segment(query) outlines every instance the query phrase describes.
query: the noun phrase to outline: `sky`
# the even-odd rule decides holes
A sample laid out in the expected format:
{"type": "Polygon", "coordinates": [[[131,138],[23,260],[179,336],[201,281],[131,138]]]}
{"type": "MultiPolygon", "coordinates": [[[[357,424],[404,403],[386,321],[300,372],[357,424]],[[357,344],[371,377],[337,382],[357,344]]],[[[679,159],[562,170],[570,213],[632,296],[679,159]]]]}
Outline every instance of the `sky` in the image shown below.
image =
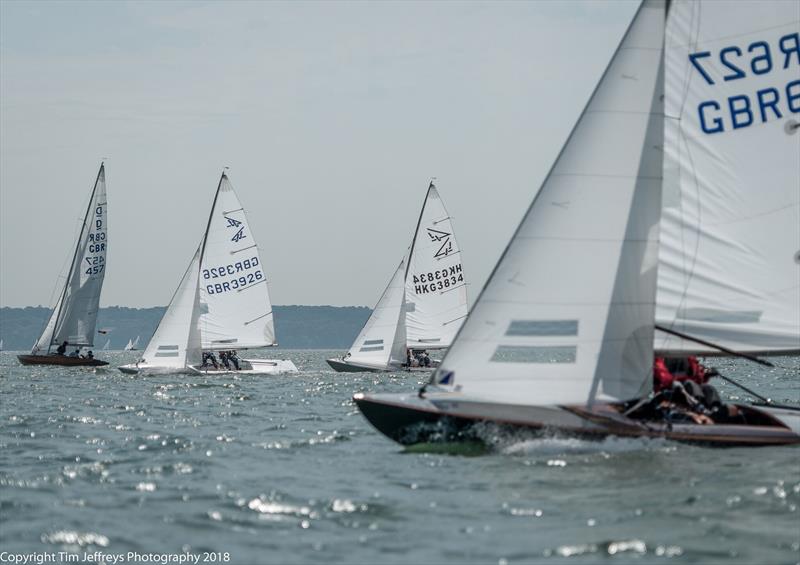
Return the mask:
{"type": "Polygon", "coordinates": [[[226,166],[258,241],[274,304],[374,305],[410,242],[428,184],[433,177],[453,221],[472,301],[479,292],[561,148],[638,6],[638,1],[425,2],[28,2],[0,0],[0,306],[52,305],[55,289],[66,268],[99,165],[105,158],[108,190],[109,261],[100,305],[143,307],[167,304],[201,237],[221,171],[226,166]]]}

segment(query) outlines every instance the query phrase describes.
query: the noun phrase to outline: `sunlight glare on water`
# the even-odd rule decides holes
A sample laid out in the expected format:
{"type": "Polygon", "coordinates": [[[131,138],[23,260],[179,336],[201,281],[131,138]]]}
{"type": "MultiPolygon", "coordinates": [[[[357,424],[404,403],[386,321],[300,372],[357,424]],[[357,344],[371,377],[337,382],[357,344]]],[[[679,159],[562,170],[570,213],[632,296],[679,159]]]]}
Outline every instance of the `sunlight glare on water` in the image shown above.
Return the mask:
{"type": "MultiPolygon", "coordinates": [[[[302,372],[284,376],[165,376],[141,378],[124,375],[112,367],[133,360],[135,353],[110,352],[112,368],[95,370],[19,366],[13,354],[0,352],[0,543],[7,551],[230,552],[233,563],[400,563],[659,562],[792,563],[800,561],[800,452],[797,447],[710,449],[657,440],[610,438],[597,442],[554,436],[505,435],[487,427],[487,444],[431,444],[409,447],[395,445],[372,429],[349,399],[355,391],[415,391],[425,375],[333,373],[323,362],[333,351],[272,351],[263,354],[290,356],[302,372]]],[[[798,358],[787,358],[769,371],[738,361],[714,360],[721,370],[781,402],[800,404],[796,381],[798,358]]],[[[725,397],[745,398],[736,388],[717,382],[725,397]]]]}

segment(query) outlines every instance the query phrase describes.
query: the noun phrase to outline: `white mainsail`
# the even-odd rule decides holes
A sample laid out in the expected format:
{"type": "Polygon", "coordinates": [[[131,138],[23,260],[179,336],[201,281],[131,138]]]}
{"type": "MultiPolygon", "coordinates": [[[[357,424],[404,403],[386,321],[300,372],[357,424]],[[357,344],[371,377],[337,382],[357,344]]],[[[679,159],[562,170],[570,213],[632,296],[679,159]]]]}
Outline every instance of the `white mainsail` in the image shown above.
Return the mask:
{"type": "Polygon", "coordinates": [[[400,263],[388,285],[350,349],[346,357],[346,362],[379,369],[384,369],[393,364],[398,365],[406,362],[406,333],[404,316],[405,286],[404,282],[407,268],[407,262],[405,257],[400,263]]]}
{"type": "Polygon", "coordinates": [[[412,243],[406,282],[406,296],[405,319],[408,346],[417,349],[443,349],[449,347],[454,337],[467,315],[467,295],[460,250],[456,240],[450,217],[435,186],[432,182],[429,187],[412,243]]]}
{"type": "MultiPolygon", "coordinates": [[[[672,1],[665,40],[665,85],[666,103],[664,195],[661,228],[657,305],[657,323],[739,352],[782,354],[800,351],[800,131],[800,3],[793,1],[762,1],[754,3],[680,1],[672,1]]],[[[657,332],[655,348],[667,352],[717,353],[691,342],[657,332]]]]}
{"type": "Polygon", "coordinates": [[[104,351],[108,351],[110,347],[110,339],[107,339],[107,340],[102,349],[104,351]]]}
{"type": "Polygon", "coordinates": [[[186,367],[188,360],[200,359],[200,337],[197,323],[199,311],[199,298],[198,283],[200,260],[200,248],[198,248],[150,341],[142,356],[142,360],[147,366],[181,371],[186,367]]]}
{"type": "Polygon", "coordinates": [[[135,349],[138,348],[140,339],[140,337],[138,334],[137,336],[131,345],[131,349],[135,349]]]}
{"type": "Polygon", "coordinates": [[[272,310],[264,267],[244,210],[227,176],[223,173],[220,180],[202,245],[199,286],[200,317],[199,324],[203,349],[241,349],[265,347],[275,345],[275,334],[272,310]]]}
{"type": "Polygon", "coordinates": [[[542,405],[592,402],[595,398],[612,399],[630,398],[647,390],[651,375],[659,209],[661,200],[663,114],[662,48],[666,8],[663,0],[647,0],[642,4],[596,89],[551,170],[433,378],[434,382],[485,400],[514,404],[542,405]]]}
{"type": "Polygon", "coordinates": [[[106,256],[108,247],[106,186],[104,164],[101,164],[90,199],[64,286],[60,292],[56,303],[44,331],[33,347],[32,353],[36,354],[49,351],[52,345],[58,345],[67,340],[69,345],[93,347],[93,343],[100,296],[106,268],[106,256]]]}
{"type": "Polygon", "coordinates": [[[133,349],[133,343],[131,339],[129,337],[129,340],[125,347],[124,346],[124,351],[129,351],[133,349]]]}

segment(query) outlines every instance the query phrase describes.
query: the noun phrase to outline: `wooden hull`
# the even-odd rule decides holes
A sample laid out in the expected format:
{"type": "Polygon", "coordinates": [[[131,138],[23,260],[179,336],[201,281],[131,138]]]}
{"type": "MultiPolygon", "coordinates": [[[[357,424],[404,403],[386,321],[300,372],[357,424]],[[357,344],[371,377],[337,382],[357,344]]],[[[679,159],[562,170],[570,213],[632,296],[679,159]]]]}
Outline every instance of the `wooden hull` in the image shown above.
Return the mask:
{"type": "Polygon", "coordinates": [[[739,406],[762,420],[762,425],[700,424],[672,424],[636,421],[622,416],[614,405],[599,404],[590,409],[577,406],[547,406],[539,407],[507,405],[462,399],[455,395],[439,394],[430,399],[406,394],[393,394],[371,395],[357,394],[353,398],[361,412],[376,429],[391,439],[405,445],[436,441],[481,441],[481,430],[488,424],[515,433],[522,431],[537,434],[558,434],[598,440],[611,436],[645,438],[662,438],[689,443],[718,446],[759,446],[800,444],[800,435],[765,412],[749,406],[739,406]]]}
{"type": "Polygon", "coordinates": [[[69,366],[91,366],[95,367],[108,365],[108,362],[96,359],[91,359],[76,357],[71,357],[59,355],[18,355],[17,358],[22,365],[46,365],[69,366]]]}

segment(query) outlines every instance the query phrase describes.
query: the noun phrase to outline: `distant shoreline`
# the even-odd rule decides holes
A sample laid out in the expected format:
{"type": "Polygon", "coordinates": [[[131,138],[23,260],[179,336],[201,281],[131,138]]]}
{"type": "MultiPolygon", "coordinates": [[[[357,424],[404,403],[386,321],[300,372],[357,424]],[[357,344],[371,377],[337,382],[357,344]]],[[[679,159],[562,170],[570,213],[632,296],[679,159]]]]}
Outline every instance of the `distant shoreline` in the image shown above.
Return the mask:
{"type": "MultiPolygon", "coordinates": [[[[274,305],[273,309],[278,344],[278,349],[348,349],[371,313],[371,309],[363,306],[334,306],[274,305]]],[[[134,308],[121,306],[101,307],[98,315],[97,330],[109,330],[95,336],[95,349],[102,349],[106,342],[110,340],[109,351],[121,351],[128,341],[140,337],[140,350],[145,347],[163,314],[165,307],[134,308]]],[[[3,351],[28,351],[39,336],[51,309],[41,306],[22,307],[0,307],[0,337],[3,341],[3,351]]]]}

